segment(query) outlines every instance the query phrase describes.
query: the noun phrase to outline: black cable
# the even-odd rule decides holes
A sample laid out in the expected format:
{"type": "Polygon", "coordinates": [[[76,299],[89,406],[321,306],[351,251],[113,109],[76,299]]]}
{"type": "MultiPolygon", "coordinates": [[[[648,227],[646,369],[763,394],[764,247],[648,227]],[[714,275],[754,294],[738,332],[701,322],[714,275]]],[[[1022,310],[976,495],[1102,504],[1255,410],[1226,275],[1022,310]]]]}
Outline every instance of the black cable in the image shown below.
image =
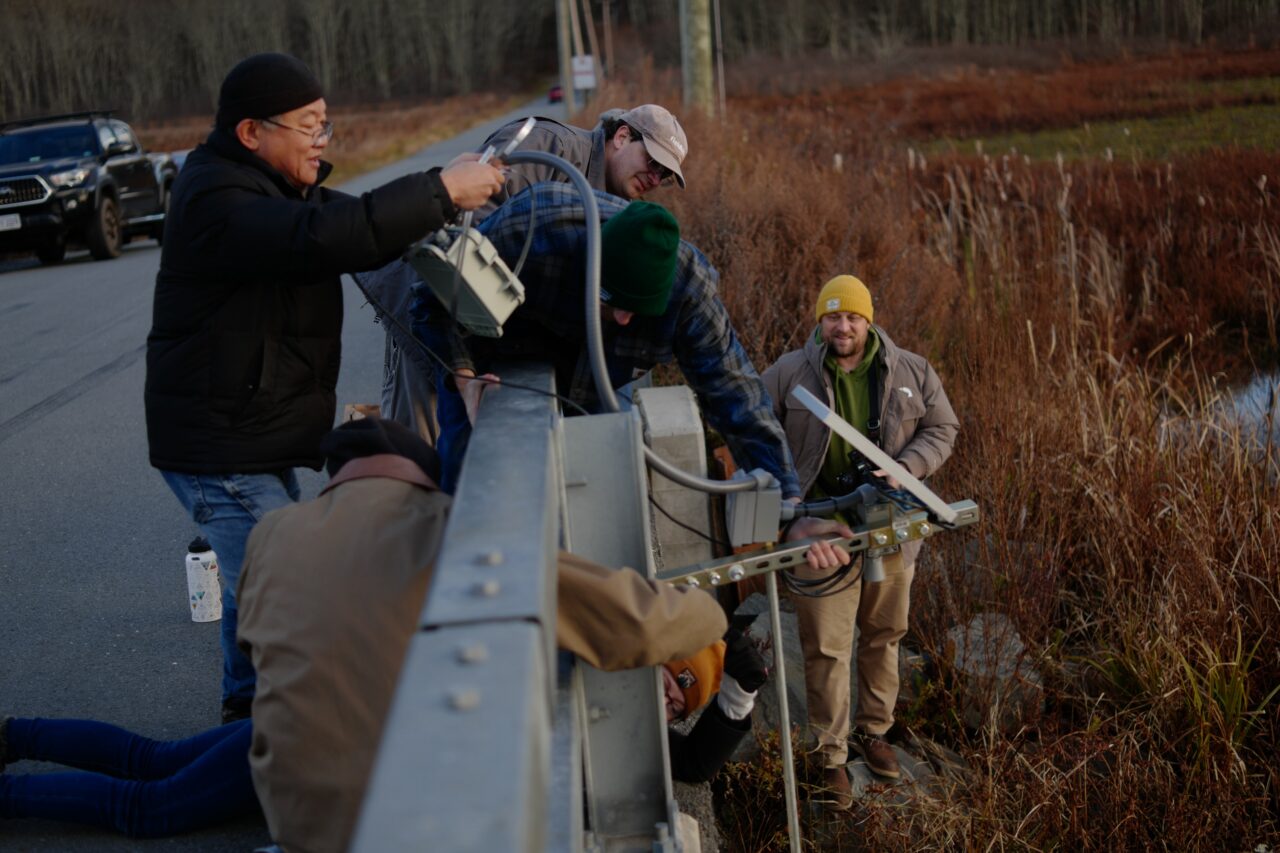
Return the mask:
{"type": "Polygon", "coordinates": [[[659,504],[651,493],[649,495],[649,502],[664,516],[673,523],[682,528],[695,534],[713,544],[726,549],[732,550],[733,545],[723,540],[719,540],[693,527],[678,520],[659,504]]]}
{"type": "Polygon", "coordinates": [[[854,574],[853,569],[855,561],[863,561],[860,556],[850,557],[849,562],[845,564],[826,577],[809,579],[799,578],[791,570],[784,570],[780,573],[784,584],[790,593],[799,597],[812,598],[828,597],[842,593],[861,580],[863,575],[862,567],[854,574]]]}

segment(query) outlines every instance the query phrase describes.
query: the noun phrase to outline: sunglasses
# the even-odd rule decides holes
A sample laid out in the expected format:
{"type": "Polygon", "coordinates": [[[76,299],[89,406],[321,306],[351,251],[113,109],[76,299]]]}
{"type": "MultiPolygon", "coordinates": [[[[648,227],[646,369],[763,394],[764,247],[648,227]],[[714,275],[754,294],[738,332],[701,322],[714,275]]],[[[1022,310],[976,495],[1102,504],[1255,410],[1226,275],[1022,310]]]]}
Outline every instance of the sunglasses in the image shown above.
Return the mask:
{"type": "MultiPolygon", "coordinates": [[[[646,147],[647,167],[650,172],[658,177],[659,184],[663,186],[669,186],[675,182],[675,175],[669,168],[660,163],[649,154],[646,147]]],[[[644,143],[646,137],[642,134],[632,129],[634,142],[644,143]]]]}

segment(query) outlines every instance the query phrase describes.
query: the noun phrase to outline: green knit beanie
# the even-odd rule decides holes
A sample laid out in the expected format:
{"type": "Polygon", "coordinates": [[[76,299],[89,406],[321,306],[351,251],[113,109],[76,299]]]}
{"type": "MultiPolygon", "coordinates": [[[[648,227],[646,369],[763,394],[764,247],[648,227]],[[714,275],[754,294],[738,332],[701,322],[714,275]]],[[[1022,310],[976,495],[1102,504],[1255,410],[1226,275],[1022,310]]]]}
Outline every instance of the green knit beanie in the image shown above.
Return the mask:
{"type": "Polygon", "coordinates": [[[674,280],[680,239],[679,226],[673,215],[660,205],[636,200],[607,221],[602,229],[601,267],[603,280],[601,298],[608,306],[641,315],[658,316],[665,312],[674,280]]]}

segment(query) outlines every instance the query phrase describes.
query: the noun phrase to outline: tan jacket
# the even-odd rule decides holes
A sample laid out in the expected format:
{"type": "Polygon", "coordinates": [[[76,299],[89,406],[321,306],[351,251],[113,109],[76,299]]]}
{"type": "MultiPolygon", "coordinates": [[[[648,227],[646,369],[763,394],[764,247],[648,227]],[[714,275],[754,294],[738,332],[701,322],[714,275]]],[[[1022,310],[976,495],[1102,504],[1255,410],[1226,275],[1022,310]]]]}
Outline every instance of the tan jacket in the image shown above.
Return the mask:
{"type": "MultiPolygon", "coordinates": [[[[274,840],[289,853],[345,850],[354,827],[403,660],[428,592],[451,501],[411,463],[399,456],[375,456],[349,461],[316,500],[268,513],[249,538],[239,586],[239,640],[258,672],[250,762],[255,787],[274,840]]],[[[653,664],[690,655],[719,638],[727,627],[723,613],[711,595],[649,581],[630,570],[613,571],[564,553],[559,565],[557,642],[599,668],[614,669],[653,664]]]]}
{"type": "MultiPolygon", "coordinates": [[[[881,342],[876,365],[881,379],[881,448],[919,479],[930,475],[948,459],[960,426],[936,372],[924,357],[899,348],[881,327],[873,326],[881,342]]],[[[803,492],[808,495],[819,474],[830,443],[830,431],[791,395],[793,387],[802,386],[835,409],[834,394],[824,363],[827,347],[816,340],[816,333],[810,335],[804,347],[784,354],[762,376],[773,403],[775,413],[784,428],[803,492]]],[[[918,549],[918,542],[904,549],[904,556],[910,563],[918,549]]]]}

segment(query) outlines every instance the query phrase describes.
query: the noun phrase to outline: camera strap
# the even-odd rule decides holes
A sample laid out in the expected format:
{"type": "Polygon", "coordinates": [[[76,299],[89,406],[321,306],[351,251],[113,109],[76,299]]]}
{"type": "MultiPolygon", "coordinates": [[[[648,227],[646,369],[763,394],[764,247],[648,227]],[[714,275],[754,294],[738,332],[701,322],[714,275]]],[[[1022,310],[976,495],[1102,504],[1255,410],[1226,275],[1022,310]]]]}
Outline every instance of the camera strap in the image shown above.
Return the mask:
{"type": "Polygon", "coordinates": [[[881,436],[880,404],[881,396],[881,379],[878,367],[873,361],[869,368],[867,377],[868,387],[869,407],[866,425],[866,436],[878,448],[882,449],[881,436]]]}

